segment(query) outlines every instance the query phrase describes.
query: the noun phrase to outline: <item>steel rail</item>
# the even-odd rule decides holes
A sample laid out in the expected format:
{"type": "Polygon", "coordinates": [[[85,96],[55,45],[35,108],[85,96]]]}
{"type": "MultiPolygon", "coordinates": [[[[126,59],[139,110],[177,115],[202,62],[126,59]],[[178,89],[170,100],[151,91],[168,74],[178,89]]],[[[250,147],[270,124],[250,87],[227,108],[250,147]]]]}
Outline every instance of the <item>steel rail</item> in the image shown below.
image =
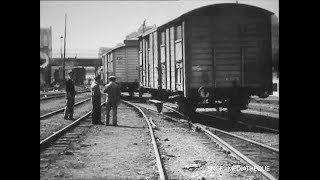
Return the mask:
{"type": "MultiPolygon", "coordinates": [[[[198,128],[202,129],[211,139],[213,138],[220,146],[232,152],[240,159],[244,161],[252,166],[258,170],[262,175],[271,180],[276,180],[276,178],[269,173],[260,169],[258,165],[250,159],[244,155],[227,143],[214,134],[210,131],[205,128],[209,128],[208,127],[195,123],[195,124],[188,121],[190,125],[194,127],[195,129],[198,128]]],[[[233,137],[241,139],[251,143],[268,149],[274,152],[279,153],[279,149],[274,148],[252,140],[242,137],[223,131],[216,128],[211,128],[210,126],[210,129],[229,135],[233,137]]],[[[182,114],[176,110],[170,107],[171,106],[164,105],[164,107],[170,110],[175,112],[184,117],[188,117],[182,114]]]]}
{"type": "Polygon", "coordinates": [[[134,104],[124,100],[120,100],[124,103],[134,107],[139,110],[140,113],[142,114],[148,125],[151,137],[154,150],[156,158],[157,165],[159,173],[160,178],[161,180],[165,180],[168,178],[165,175],[163,165],[160,156],[159,150],[156,143],[155,137],[154,135],[152,126],[147,117],[140,107],[134,104]]]}
{"type": "Polygon", "coordinates": [[[255,145],[263,147],[274,152],[279,153],[279,149],[266,145],[262,143],[257,142],[253,140],[243,137],[239,136],[235,134],[230,133],[216,128],[210,127],[205,127],[202,125],[198,125],[209,130],[211,130],[215,132],[216,131],[220,133],[222,133],[226,135],[227,135],[243,140],[255,145]]]}
{"type": "MultiPolygon", "coordinates": [[[[279,149],[263,144],[252,140],[247,138],[243,137],[227,132],[220,129],[215,128],[211,127],[205,127],[205,128],[222,133],[227,135],[232,136],[236,138],[241,139],[248,142],[265,148],[277,153],[279,153],[279,149]]],[[[164,105],[164,107],[172,111],[173,111],[182,116],[187,118],[189,118],[185,116],[181,113],[174,109],[169,106],[164,105]]]]}
{"type": "MultiPolygon", "coordinates": [[[[188,121],[189,125],[196,129],[198,129],[197,128],[202,130],[212,139],[218,144],[225,149],[231,152],[240,159],[253,167],[259,171],[262,175],[268,179],[272,180],[276,180],[276,178],[269,173],[263,170],[261,170],[260,166],[234,148],[230,145],[208,130],[203,127],[204,126],[197,123],[195,124],[187,120],[182,120],[184,121],[188,121]]],[[[181,115],[188,118],[188,117],[184,115],[169,106],[165,105],[164,106],[164,107],[181,115]]],[[[164,116],[169,118],[174,119],[177,121],[182,121],[175,118],[171,117],[167,115],[161,114],[164,116]]],[[[153,111],[157,113],[157,111],[151,109],[147,109],[153,111]]]]}
{"type": "MultiPolygon", "coordinates": [[[[211,127],[205,127],[207,128],[211,129],[209,130],[217,131],[224,134],[235,137],[236,138],[241,139],[248,142],[265,148],[275,152],[278,153],[279,153],[279,149],[260,143],[247,138],[243,137],[227,132],[220,129],[215,128],[211,127]]],[[[164,105],[164,107],[165,107],[179,114],[180,115],[185,117],[185,116],[176,110],[172,108],[169,106],[164,105]]]]}
{"type": "MultiPolygon", "coordinates": [[[[92,112],[92,110],[90,111],[76,120],[74,121],[70,124],[64,127],[58,131],[54,133],[48,137],[41,141],[40,142],[40,152],[41,152],[49,146],[57,139],[62,136],[66,132],[76,126],[84,119],[89,116],[92,112]]],[[[105,102],[101,104],[101,106],[105,105],[105,102]]]]}
{"type": "Polygon", "coordinates": [[[203,126],[199,124],[195,124],[191,123],[195,128],[199,128],[203,131],[212,139],[222,147],[227,150],[228,150],[238,157],[239,158],[245,162],[252,166],[259,171],[262,175],[271,180],[277,180],[276,178],[266,171],[260,169],[260,166],[258,165],[250,159],[241,153],[230,145],[208,130],[203,127],[203,126]]]}
{"type": "MultiPolygon", "coordinates": [[[[49,116],[51,116],[55,114],[59,113],[65,110],[65,106],[64,108],[61,108],[57,110],[51,112],[43,115],[41,117],[40,115],[40,120],[45,118],[49,116]]],[[[76,106],[88,101],[92,99],[90,98],[86,98],[88,99],[85,99],[79,102],[75,103],[74,107],[75,106],[76,106]]]]}
{"type": "Polygon", "coordinates": [[[188,119],[190,118],[185,115],[181,113],[173,108],[169,106],[164,104],[163,106],[168,109],[174,112],[187,119],[188,119]]]}
{"type": "MultiPolygon", "coordinates": [[[[236,121],[236,123],[241,124],[248,126],[249,126],[262,129],[274,132],[275,133],[279,133],[279,130],[271,128],[258,125],[248,124],[241,121],[236,121]]],[[[203,112],[198,112],[199,114],[207,116],[213,117],[218,119],[227,121],[228,119],[226,118],[214,115],[203,112]]]]}
{"type": "MultiPolygon", "coordinates": [[[[47,97],[40,97],[40,101],[45,100],[46,100],[59,97],[64,97],[65,95],[65,93],[56,93],[58,94],[53,94],[47,97]]],[[[86,92],[90,92],[90,90],[87,90],[83,91],[77,92],[77,94],[81,94],[86,92]]]]}

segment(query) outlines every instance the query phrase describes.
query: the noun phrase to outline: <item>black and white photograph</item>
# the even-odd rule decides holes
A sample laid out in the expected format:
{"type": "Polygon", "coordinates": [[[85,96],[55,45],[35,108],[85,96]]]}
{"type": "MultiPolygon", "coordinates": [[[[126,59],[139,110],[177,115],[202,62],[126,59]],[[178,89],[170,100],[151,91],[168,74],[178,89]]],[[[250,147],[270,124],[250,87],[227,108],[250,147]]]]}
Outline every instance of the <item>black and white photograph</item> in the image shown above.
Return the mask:
{"type": "Polygon", "coordinates": [[[40,179],[132,179],[159,180],[181,179],[204,180],[276,180],[280,178],[279,157],[279,0],[144,0],[121,1],[101,0],[97,1],[81,0],[77,1],[49,0],[40,0],[40,179]]]}

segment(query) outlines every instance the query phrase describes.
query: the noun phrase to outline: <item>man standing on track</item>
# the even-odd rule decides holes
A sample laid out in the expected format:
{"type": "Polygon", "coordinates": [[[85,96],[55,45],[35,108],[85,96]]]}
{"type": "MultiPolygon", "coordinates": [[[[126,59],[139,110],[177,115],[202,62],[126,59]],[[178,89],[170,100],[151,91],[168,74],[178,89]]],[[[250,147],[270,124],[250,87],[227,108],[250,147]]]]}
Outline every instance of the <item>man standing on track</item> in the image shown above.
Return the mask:
{"type": "Polygon", "coordinates": [[[72,71],[68,73],[69,77],[69,78],[66,82],[66,105],[64,113],[64,119],[70,120],[74,120],[73,115],[74,110],[75,96],[76,93],[74,83],[74,76],[72,71]]]}
{"type": "Polygon", "coordinates": [[[91,98],[93,110],[92,108],[92,124],[104,124],[101,121],[101,93],[100,91],[101,77],[102,76],[98,75],[94,77],[94,80],[91,85],[91,92],[92,98],[91,98]]]}
{"type": "Polygon", "coordinates": [[[120,102],[120,98],[121,94],[120,87],[115,81],[116,81],[116,77],[114,76],[110,76],[109,78],[110,82],[105,86],[104,93],[107,93],[106,100],[106,124],[107,126],[109,124],[110,114],[111,107],[113,111],[113,124],[114,126],[118,126],[117,123],[117,111],[118,103],[120,102]]]}

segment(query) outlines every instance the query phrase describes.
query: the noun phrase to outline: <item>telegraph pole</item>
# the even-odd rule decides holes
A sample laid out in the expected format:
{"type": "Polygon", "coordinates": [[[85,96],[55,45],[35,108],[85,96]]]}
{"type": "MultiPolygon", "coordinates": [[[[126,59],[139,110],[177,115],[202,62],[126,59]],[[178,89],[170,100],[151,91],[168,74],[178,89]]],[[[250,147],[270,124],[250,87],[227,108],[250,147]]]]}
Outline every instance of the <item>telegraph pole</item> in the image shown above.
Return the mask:
{"type": "Polygon", "coordinates": [[[63,66],[63,81],[65,84],[65,64],[66,56],[65,58],[66,54],[66,22],[67,14],[65,14],[65,27],[64,42],[64,51],[63,66]]]}

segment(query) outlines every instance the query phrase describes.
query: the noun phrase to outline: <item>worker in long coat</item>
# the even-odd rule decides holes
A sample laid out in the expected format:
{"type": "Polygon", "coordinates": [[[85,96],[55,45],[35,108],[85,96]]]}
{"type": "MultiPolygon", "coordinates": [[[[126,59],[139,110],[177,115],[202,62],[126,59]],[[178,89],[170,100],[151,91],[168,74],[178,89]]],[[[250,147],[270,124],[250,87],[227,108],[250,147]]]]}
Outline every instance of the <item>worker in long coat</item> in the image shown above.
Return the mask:
{"type": "Polygon", "coordinates": [[[91,91],[92,99],[91,97],[92,105],[92,124],[104,124],[101,121],[101,93],[100,91],[101,77],[102,76],[98,75],[94,77],[94,80],[91,85],[91,91]]]}
{"type": "Polygon", "coordinates": [[[110,124],[109,123],[110,117],[110,113],[112,107],[113,115],[113,124],[114,126],[118,126],[117,121],[117,108],[120,101],[121,93],[120,86],[119,84],[114,81],[116,81],[116,77],[114,76],[110,76],[109,78],[110,82],[105,86],[104,93],[107,93],[106,100],[106,119],[105,117],[106,125],[110,124]]]}
{"type": "Polygon", "coordinates": [[[68,73],[69,77],[69,78],[66,82],[66,105],[64,113],[64,119],[69,120],[74,120],[73,116],[74,110],[75,97],[76,93],[74,83],[74,75],[72,71],[68,73]]]}

